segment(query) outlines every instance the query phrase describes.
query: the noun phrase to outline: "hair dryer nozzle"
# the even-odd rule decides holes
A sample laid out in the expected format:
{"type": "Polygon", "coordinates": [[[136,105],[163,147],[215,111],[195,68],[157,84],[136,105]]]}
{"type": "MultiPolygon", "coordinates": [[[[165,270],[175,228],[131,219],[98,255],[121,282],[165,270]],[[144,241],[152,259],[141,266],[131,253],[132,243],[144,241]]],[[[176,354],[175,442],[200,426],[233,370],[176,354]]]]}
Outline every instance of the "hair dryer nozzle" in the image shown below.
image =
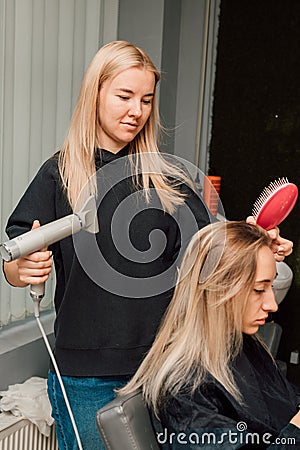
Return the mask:
{"type": "Polygon", "coordinates": [[[77,214],[82,224],[82,229],[94,234],[98,232],[99,230],[97,215],[97,208],[95,198],[94,196],[90,196],[86,201],[83,206],[82,208],[77,214]]]}
{"type": "Polygon", "coordinates": [[[0,244],[0,252],[1,256],[4,261],[9,262],[13,260],[13,257],[14,253],[18,251],[18,247],[14,242],[10,245],[6,245],[9,243],[4,243],[0,244]]]}

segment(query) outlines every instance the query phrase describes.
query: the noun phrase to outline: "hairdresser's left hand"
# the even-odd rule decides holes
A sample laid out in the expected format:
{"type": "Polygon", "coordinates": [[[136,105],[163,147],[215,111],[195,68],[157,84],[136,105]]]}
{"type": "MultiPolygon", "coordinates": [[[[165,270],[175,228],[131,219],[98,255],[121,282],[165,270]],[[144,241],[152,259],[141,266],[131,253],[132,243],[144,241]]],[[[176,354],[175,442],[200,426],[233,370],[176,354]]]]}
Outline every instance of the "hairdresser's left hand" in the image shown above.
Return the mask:
{"type": "MultiPolygon", "coordinates": [[[[293,242],[289,240],[285,239],[280,236],[280,231],[278,227],[275,228],[268,231],[269,236],[272,238],[272,246],[275,258],[277,262],[283,261],[285,257],[291,254],[293,250],[293,242]]],[[[246,220],[246,222],[252,224],[256,225],[256,222],[253,216],[249,216],[246,220]]]]}

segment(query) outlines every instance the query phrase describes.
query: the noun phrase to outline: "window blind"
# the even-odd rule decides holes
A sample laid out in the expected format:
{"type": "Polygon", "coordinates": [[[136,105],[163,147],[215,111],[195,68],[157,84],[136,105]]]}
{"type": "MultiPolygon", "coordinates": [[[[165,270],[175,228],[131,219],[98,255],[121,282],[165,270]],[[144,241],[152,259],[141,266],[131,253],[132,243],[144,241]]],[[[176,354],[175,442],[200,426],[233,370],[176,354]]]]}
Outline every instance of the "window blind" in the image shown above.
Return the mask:
{"type": "MultiPolygon", "coordinates": [[[[4,231],[7,219],[24,191],[42,163],[60,147],[69,123],[78,96],[83,74],[93,55],[102,44],[117,38],[118,0],[0,0],[0,175],[0,207],[1,241],[8,240],[4,231]]],[[[0,305],[0,327],[25,318],[34,312],[28,289],[10,288],[1,272],[0,305]]],[[[41,310],[52,308],[53,289],[55,275],[53,274],[46,287],[46,294],[41,304],[41,310]]]]}

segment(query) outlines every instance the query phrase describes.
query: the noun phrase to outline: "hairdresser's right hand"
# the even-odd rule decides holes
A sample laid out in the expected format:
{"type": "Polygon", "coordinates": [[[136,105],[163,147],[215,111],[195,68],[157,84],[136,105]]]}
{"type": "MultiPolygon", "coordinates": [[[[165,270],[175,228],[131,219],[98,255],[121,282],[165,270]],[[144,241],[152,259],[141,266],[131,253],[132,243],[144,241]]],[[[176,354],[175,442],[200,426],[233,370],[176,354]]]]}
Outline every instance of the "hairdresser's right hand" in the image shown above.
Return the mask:
{"type": "MultiPolygon", "coordinates": [[[[52,269],[52,252],[46,249],[41,249],[41,250],[19,258],[12,262],[4,263],[4,270],[7,281],[12,285],[18,287],[24,287],[30,284],[34,285],[44,283],[48,278],[52,269]]],[[[32,226],[32,230],[40,227],[39,221],[35,220],[32,226]]]]}

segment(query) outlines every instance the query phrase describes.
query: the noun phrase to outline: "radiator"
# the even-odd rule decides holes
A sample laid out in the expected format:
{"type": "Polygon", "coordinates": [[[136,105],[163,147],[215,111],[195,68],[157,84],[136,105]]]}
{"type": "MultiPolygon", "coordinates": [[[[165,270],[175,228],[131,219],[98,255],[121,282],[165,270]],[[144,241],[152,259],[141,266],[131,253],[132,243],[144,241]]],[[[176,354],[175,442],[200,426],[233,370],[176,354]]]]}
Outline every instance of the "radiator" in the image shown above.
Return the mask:
{"type": "Polygon", "coordinates": [[[58,446],[55,434],[55,429],[52,425],[50,437],[47,437],[40,433],[37,427],[29,421],[25,419],[21,419],[6,427],[0,431],[0,450],[58,450],[58,446]]]}

